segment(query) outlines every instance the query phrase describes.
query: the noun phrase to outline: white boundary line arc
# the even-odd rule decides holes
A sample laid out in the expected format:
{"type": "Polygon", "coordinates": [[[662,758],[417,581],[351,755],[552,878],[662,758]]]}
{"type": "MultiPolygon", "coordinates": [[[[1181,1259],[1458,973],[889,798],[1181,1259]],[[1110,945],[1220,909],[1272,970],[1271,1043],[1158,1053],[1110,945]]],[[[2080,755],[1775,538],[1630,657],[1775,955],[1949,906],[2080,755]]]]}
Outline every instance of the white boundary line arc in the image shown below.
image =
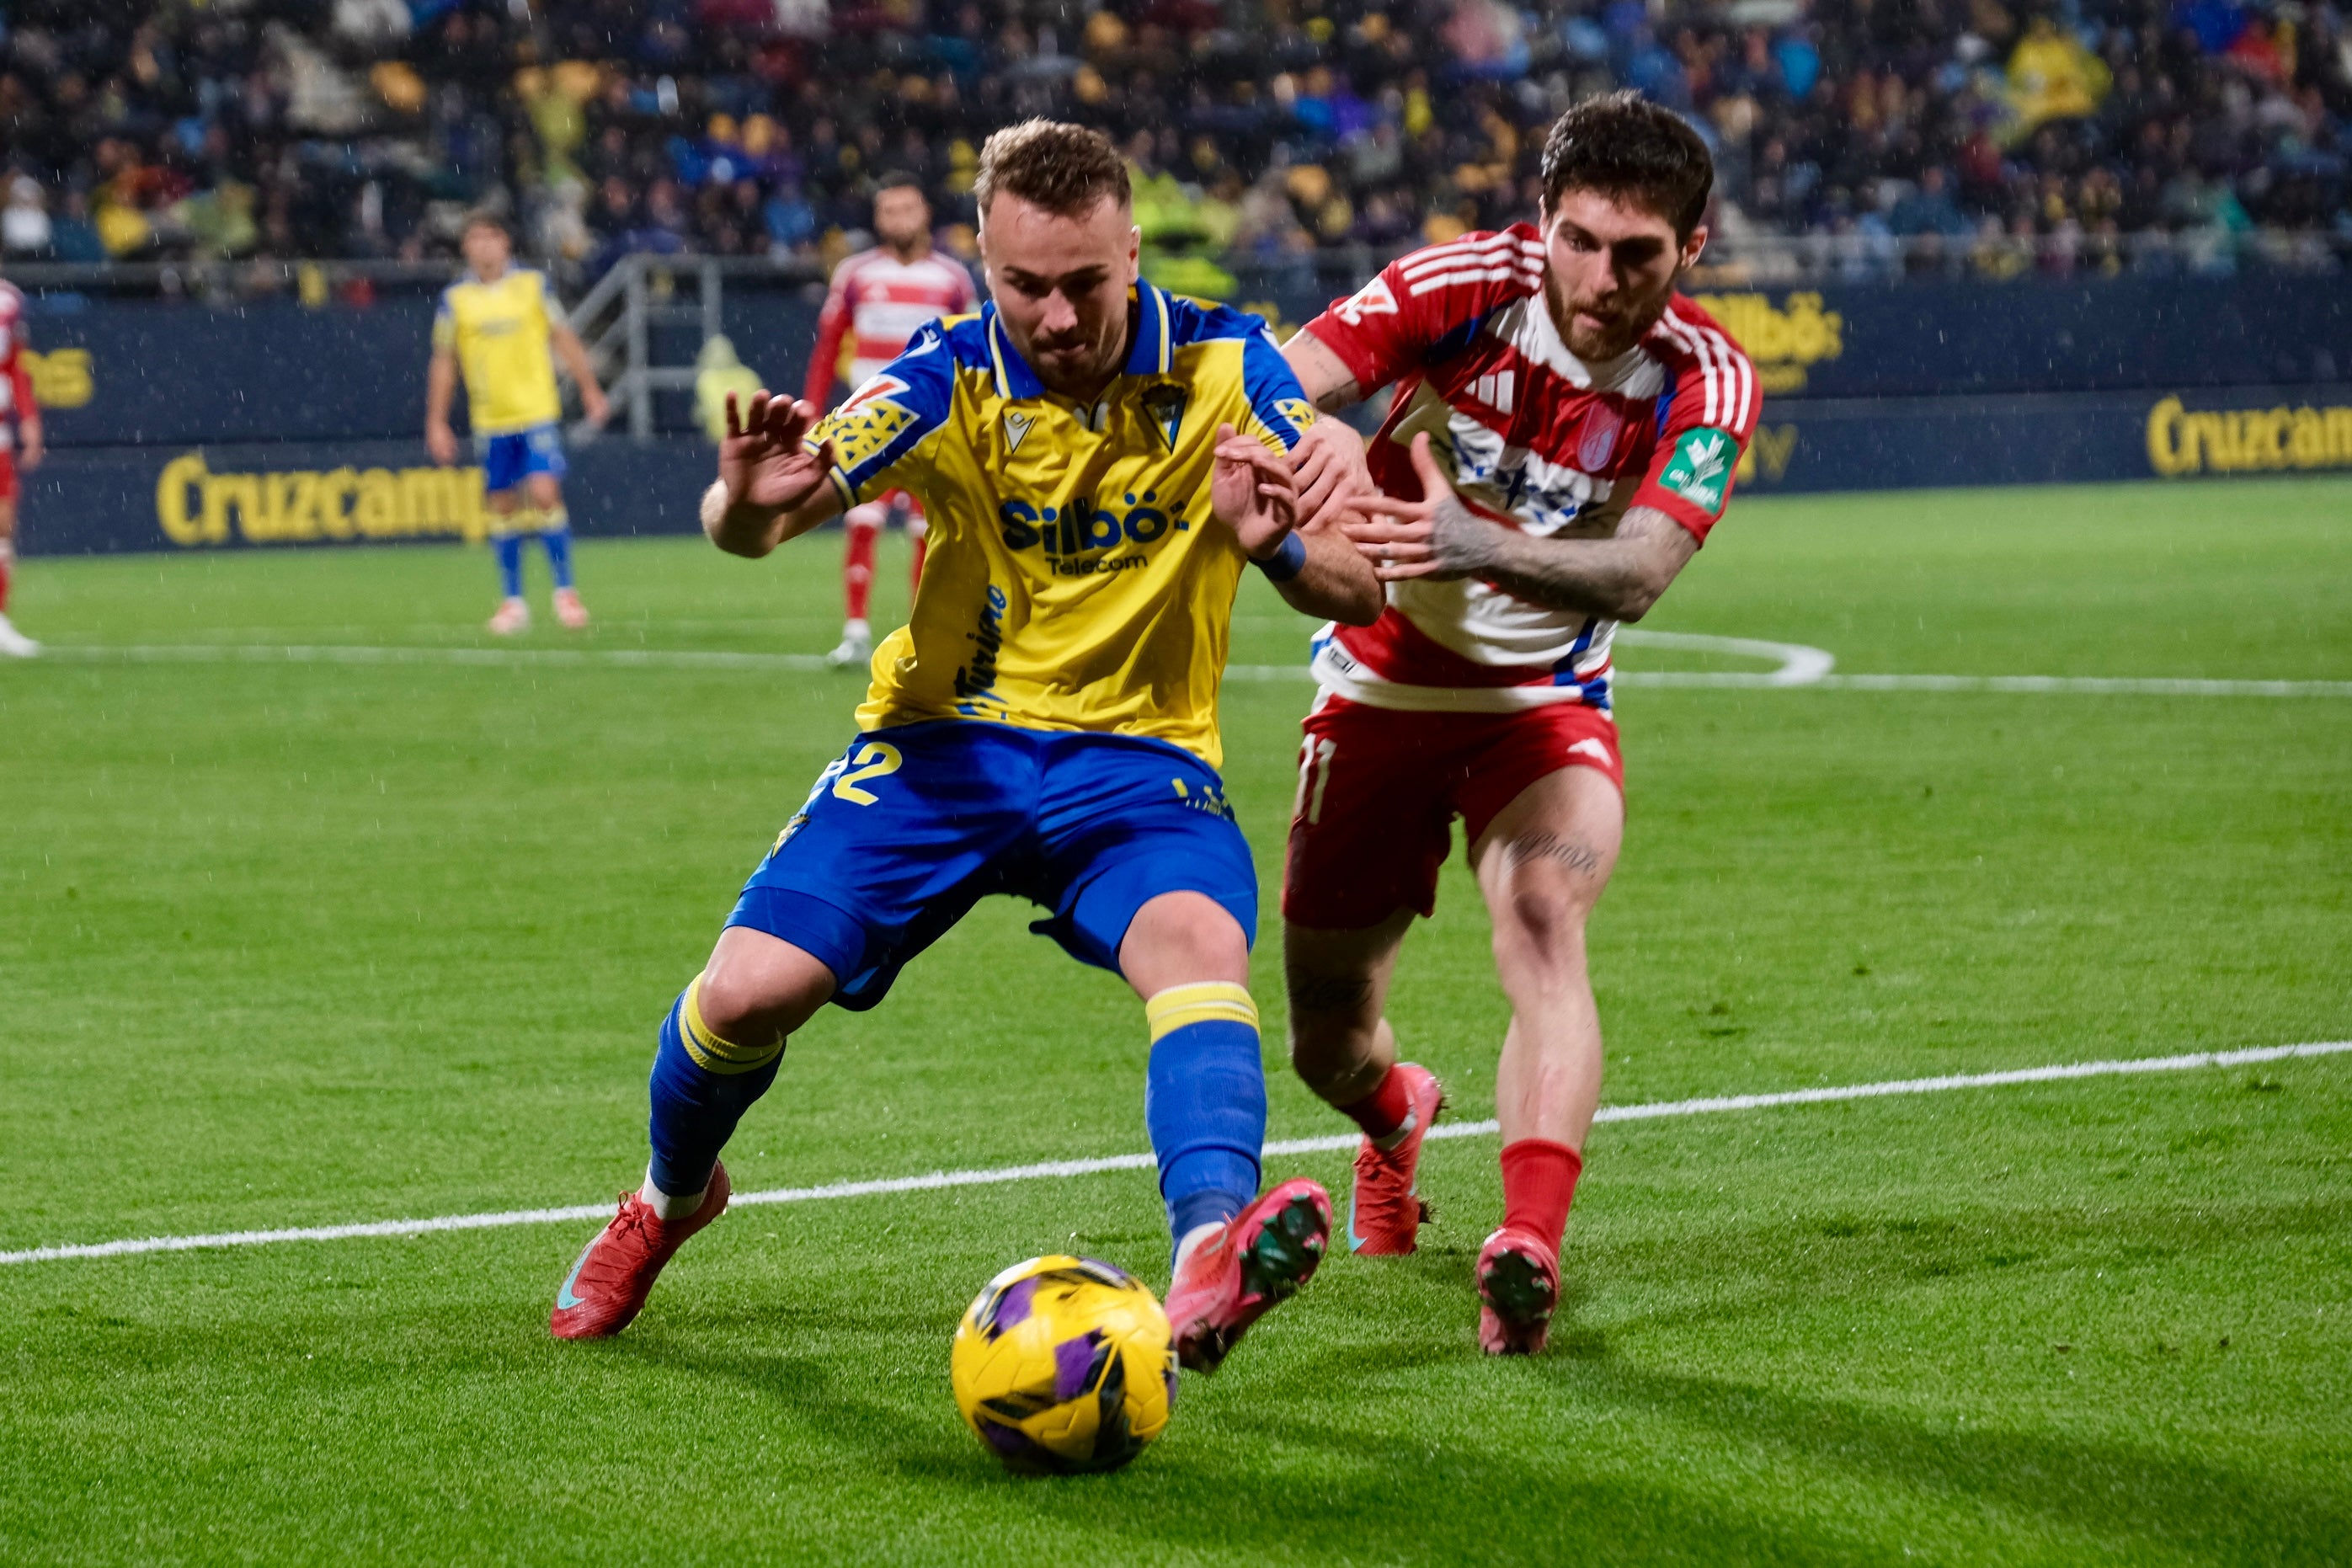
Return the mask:
{"type": "Polygon", "coordinates": [[[1748,677],[1766,685],[1781,686],[1816,684],[1834,668],[1835,657],[1826,649],[1786,642],[1707,634],[1684,633],[1620,626],[1613,639],[1626,646],[1718,653],[1778,661],[1778,669],[1748,677]]]}
{"type": "MultiPolygon", "coordinates": [[[[821,656],[716,650],[645,649],[517,649],[356,645],[49,645],[43,656],[59,661],[99,663],[198,663],[510,666],[587,668],[600,667],[685,669],[760,669],[809,673],[831,668],[821,656]]],[[[1612,679],[1631,688],[1859,691],[2019,695],[2081,695],[2237,698],[2352,698],[2352,680],[2329,680],[2011,675],[1820,673],[1809,661],[1786,662],[1775,671],[1614,671],[1612,679]]],[[[1225,677],[1234,681],[1312,683],[1311,670],[1300,665],[1229,665],[1225,677]]],[[[1830,656],[1798,645],[1752,643],[1748,639],[1698,637],[1698,634],[1656,634],[1692,638],[1685,646],[1737,654],[1784,649],[1830,656]]]]}
{"type": "MultiPolygon", "coordinates": [[[[2352,1053],[2352,1039],[2138,1058],[2124,1058],[1869,1083],[1606,1107],[1595,1116],[1598,1122],[1631,1121],[2084,1079],[2232,1067],[2352,1053]]],[[[138,1238],[0,1252],[0,1266],[313,1241],[401,1237],[604,1218],[613,1205],[599,1204],[305,1227],[138,1238]]],[[[737,1193],[730,1206],[769,1205],[1071,1177],[1153,1167],[1151,1153],[1128,1154],[737,1193]]],[[[1341,1151],[1356,1146],[1359,1135],[1352,1133],[1266,1142],[1262,1151],[1268,1157],[1341,1151]]],[[[1499,1123],[1489,1121],[1437,1125],[1427,1136],[1433,1141],[1494,1136],[1499,1123]]]]}

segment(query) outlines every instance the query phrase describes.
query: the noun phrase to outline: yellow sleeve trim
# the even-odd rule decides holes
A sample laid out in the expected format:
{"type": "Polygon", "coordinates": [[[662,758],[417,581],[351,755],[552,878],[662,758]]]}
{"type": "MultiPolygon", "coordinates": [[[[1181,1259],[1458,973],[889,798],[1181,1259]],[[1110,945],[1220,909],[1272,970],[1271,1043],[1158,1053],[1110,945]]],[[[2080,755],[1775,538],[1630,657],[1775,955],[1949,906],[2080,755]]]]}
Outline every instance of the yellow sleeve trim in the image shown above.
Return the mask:
{"type": "Polygon", "coordinates": [[[1149,997],[1145,1006],[1152,1042],[1180,1028],[1208,1022],[1235,1022],[1255,1029],[1259,1024],[1259,1014],[1246,987],[1234,983],[1210,982],[1171,987],[1149,997]]]}
{"type": "Polygon", "coordinates": [[[684,999],[682,1039],[691,1058],[706,1070],[721,1075],[739,1075],[765,1066],[781,1056],[784,1043],[781,1038],[765,1047],[742,1047],[722,1039],[708,1027],[698,1009],[700,974],[688,985],[684,999]]]}

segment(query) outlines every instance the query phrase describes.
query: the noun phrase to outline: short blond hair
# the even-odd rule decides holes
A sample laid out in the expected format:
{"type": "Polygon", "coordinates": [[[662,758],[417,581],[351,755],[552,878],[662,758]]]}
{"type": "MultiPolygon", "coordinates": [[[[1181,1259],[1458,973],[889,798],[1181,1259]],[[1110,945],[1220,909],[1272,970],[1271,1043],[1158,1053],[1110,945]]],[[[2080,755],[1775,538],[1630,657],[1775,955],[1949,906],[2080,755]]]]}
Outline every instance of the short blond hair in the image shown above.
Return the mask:
{"type": "Polygon", "coordinates": [[[1124,206],[1131,205],[1131,189],[1126,163],[1110,140],[1097,131],[1066,122],[1032,119],[993,132],[982,146],[972,189],[977,211],[983,219],[998,194],[1008,194],[1062,217],[1082,216],[1108,196],[1124,206]]]}

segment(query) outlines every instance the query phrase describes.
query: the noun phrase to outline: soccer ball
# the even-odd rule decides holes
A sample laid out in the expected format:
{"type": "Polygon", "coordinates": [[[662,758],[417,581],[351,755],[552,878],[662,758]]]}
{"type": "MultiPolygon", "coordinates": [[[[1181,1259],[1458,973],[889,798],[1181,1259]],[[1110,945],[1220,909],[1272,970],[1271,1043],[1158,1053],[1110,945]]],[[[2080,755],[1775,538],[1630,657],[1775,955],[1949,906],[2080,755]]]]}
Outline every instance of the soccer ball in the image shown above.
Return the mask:
{"type": "Polygon", "coordinates": [[[1028,1474],[1108,1471],[1128,1463],[1166,1428],[1175,1401],[1178,1363],[1169,1322],[1154,1294],[1135,1278],[1107,1263],[1054,1254],[1016,1264],[992,1279],[964,1314],[951,1346],[951,1377],[957,1405],[969,1425],[1009,1468],[1028,1474]]]}

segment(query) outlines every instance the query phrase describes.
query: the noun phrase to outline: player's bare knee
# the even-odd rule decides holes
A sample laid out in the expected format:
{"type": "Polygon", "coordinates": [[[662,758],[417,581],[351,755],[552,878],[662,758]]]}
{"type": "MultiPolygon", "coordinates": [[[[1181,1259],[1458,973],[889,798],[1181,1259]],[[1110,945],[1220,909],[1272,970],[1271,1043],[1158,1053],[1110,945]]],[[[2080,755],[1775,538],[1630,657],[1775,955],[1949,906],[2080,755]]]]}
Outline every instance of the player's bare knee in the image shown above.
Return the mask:
{"type": "Polygon", "coordinates": [[[1530,879],[1530,883],[1515,883],[1499,907],[1493,910],[1493,946],[1499,963],[1546,967],[1582,963],[1586,921],[1591,902],[1544,879],[1530,879]]]}
{"type": "Polygon", "coordinates": [[[709,960],[697,987],[697,1005],[705,1026],[722,1039],[740,1047],[763,1048],[801,1026],[829,996],[833,988],[831,974],[814,959],[785,943],[770,939],[756,949],[722,940],[709,960]]]}
{"type": "Polygon", "coordinates": [[[1289,1037],[1292,1066],[1303,1081],[1320,1091],[1332,1080],[1348,1077],[1369,1053],[1380,1016],[1370,980],[1360,975],[1305,974],[1294,972],[1287,976],[1289,1037]]]}
{"type": "Polygon", "coordinates": [[[1147,997],[1170,985],[1215,980],[1248,983],[1249,942],[1234,916],[1209,895],[1188,890],[1160,894],[1142,905],[1129,928],[1118,951],[1122,973],[1139,994],[1147,997]]]}
{"type": "Polygon", "coordinates": [[[739,968],[730,969],[715,962],[703,974],[696,992],[696,1003],[704,1024],[710,1032],[731,1044],[746,1047],[764,1047],[774,1043],[782,1032],[774,1020],[776,999],[763,994],[739,968]]]}

